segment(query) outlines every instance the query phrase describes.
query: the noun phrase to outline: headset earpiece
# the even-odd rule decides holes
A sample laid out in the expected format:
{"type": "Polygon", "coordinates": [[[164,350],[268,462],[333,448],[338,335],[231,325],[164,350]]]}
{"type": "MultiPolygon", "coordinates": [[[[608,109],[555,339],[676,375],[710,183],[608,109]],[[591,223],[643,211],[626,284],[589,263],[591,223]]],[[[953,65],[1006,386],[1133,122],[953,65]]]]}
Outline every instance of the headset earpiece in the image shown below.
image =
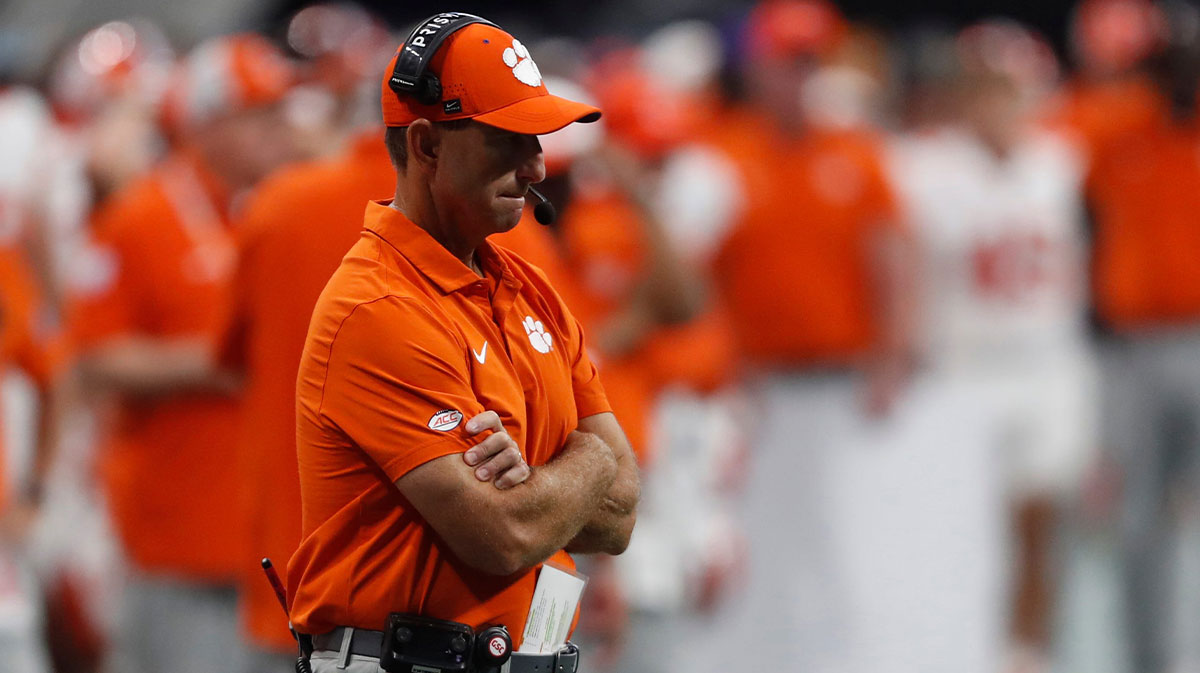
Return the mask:
{"type": "Polygon", "coordinates": [[[432,105],[440,102],[442,95],[442,89],[439,78],[433,72],[426,72],[417,87],[414,96],[418,102],[424,105],[432,105]]]}

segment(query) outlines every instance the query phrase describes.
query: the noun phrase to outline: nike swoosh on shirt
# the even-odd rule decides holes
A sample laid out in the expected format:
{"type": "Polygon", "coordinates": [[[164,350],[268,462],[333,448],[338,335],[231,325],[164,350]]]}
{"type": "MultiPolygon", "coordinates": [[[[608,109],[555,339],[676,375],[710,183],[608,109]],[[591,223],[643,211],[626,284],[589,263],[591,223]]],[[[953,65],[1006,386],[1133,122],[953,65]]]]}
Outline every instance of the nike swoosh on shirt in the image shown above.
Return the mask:
{"type": "Polygon", "coordinates": [[[483,364],[486,358],[488,344],[486,340],[479,352],[472,350],[473,354],[478,363],[483,364]]]}

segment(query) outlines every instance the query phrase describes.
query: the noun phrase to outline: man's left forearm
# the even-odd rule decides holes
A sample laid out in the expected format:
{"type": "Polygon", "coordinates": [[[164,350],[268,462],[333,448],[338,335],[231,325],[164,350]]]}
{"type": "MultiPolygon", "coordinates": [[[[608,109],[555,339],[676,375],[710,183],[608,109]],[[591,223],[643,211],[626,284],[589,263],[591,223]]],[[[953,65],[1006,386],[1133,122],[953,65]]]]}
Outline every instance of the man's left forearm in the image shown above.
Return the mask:
{"type": "Polygon", "coordinates": [[[611,413],[581,419],[579,430],[593,433],[612,448],[618,462],[617,475],[599,507],[581,531],[567,546],[567,550],[574,553],[591,553],[620,554],[627,548],[636,519],[636,510],[640,495],[640,476],[635,455],[611,413]]]}

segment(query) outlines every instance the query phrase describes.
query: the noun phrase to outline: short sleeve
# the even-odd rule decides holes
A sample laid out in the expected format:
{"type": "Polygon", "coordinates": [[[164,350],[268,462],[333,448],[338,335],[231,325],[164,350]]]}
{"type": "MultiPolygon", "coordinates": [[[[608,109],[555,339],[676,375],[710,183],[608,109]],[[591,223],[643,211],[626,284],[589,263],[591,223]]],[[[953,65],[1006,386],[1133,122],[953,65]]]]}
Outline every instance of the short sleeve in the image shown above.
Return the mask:
{"type": "Polygon", "coordinates": [[[410,299],[387,297],[356,306],[341,324],[331,344],[326,378],[319,405],[320,416],[340,429],[378,465],[392,481],[430,460],[469,449],[484,436],[470,436],[465,429],[466,420],[484,411],[471,388],[466,357],[468,349],[436,321],[430,312],[410,299]]]}

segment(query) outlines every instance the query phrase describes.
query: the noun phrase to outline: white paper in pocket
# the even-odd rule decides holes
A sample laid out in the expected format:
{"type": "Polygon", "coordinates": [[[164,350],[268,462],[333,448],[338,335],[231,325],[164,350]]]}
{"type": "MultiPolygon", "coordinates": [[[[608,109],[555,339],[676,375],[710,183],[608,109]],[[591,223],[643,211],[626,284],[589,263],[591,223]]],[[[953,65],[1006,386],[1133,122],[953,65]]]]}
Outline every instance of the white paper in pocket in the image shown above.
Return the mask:
{"type": "Polygon", "coordinates": [[[571,625],[587,582],[587,576],[547,562],[541,569],[531,604],[520,647],[517,651],[521,653],[552,653],[558,651],[566,642],[571,625]]]}

